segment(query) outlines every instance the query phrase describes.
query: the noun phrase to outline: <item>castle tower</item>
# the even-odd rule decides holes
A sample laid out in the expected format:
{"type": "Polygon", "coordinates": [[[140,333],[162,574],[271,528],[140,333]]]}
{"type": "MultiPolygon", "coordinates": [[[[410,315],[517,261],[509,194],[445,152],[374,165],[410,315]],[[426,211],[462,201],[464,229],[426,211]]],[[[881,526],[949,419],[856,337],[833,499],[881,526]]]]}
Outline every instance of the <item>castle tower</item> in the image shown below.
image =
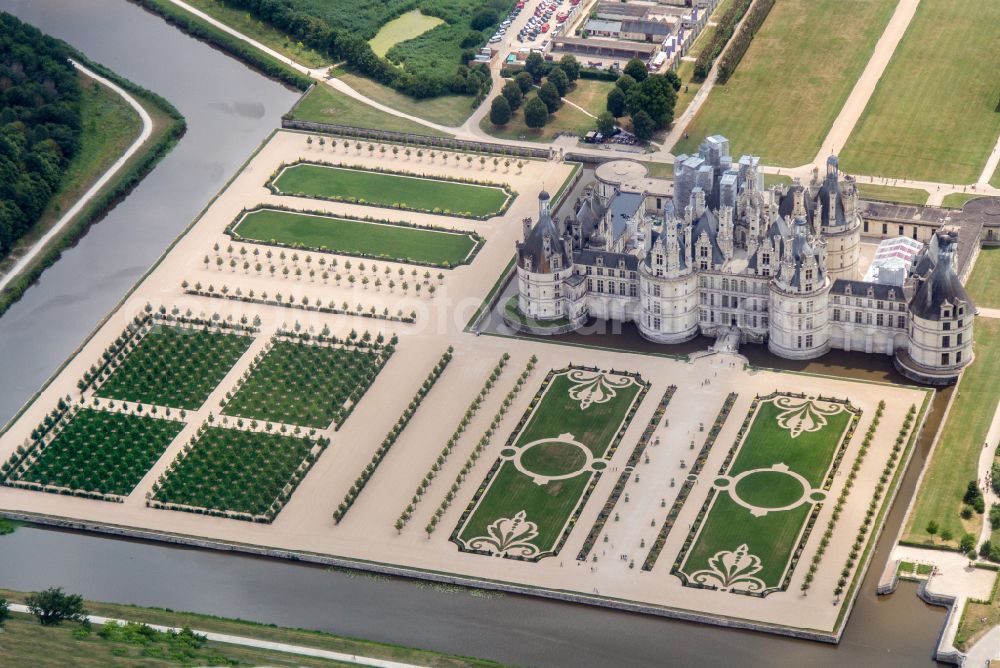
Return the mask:
{"type": "Polygon", "coordinates": [[[850,177],[841,178],[838,159],[834,154],[827,159],[827,169],[825,177],[814,199],[817,213],[815,218],[817,231],[827,242],[827,265],[831,280],[841,279],[856,280],[859,276],[859,258],[862,223],[858,203],[858,195],[854,180],[850,177]]]}
{"type": "Polygon", "coordinates": [[[789,359],[813,359],[826,353],[830,348],[828,314],[828,294],[832,284],[826,270],[823,240],[809,234],[809,222],[803,217],[795,220],[791,235],[781,240],[782,254],[779,273],[770,283],[769,307],[770,313],[768,347],[773,354],[789,359]]]}

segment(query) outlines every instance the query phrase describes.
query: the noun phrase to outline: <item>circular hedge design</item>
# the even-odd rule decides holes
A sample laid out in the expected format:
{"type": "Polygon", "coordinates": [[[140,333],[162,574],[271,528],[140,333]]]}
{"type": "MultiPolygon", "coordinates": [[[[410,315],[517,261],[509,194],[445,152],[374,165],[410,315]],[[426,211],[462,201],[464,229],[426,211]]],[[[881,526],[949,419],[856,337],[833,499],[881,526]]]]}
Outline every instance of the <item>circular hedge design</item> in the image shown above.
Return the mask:
{"type": "Polygon", "coordinates": [[[527,470],[540,476],[552,477],[568,475],[580,471],[587,463],[586,454],[577,445],[555,441],[550,441],[535,445],[522,451],[520,458],[521,465],[527,470]]]}
{"type": "Polygon", "coordinates": [[[784,508],[793,505],[801,499],[806,491],[800,481],[795,477],[780,471],[763,470],[755,472],[740,479],[735,486],[735,494],[748,505],[766,509],[784,508]]]}

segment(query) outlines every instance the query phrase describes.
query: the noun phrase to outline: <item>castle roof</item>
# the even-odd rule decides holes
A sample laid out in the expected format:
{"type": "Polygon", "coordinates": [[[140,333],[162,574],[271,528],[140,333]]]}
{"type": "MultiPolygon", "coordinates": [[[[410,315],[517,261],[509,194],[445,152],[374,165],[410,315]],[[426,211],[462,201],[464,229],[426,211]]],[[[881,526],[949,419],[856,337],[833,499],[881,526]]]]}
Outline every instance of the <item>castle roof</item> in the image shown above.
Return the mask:
{"type": "Polygon", "coordinates": [[[904,290],[897,285],[845,279],[836,279],[831,288],[830,294],[854,297],[868,297],[870,289],[872,298],[888,301],[904,301],[904,290]]]}
{"type": "Polygon", "coordinates": [[[562,255],[562,268],[570,266],[570,255],[565,242],[562,238],[547,208],[548,194],[543,190],[539,195],[540,206],[539,219],[529,232],[527,237],[518,247],[518,256],[522,263],[525,258],[531,257],[531,272],[546,273],[553,271],[549,258],[556,255],[562,255]],[[551,251],[549,255],[545,253],[545,242],[547,236],[551,251]]]}
{"type": "Polygon", "coordinates": [[[961,304],[973,305],[952,265],[952,258],[957,237],[949,232],[937,232],[939,247],[937,261],[928,275],[917,279],[918,283],[910,303],[910,309],[916,316],[926,320],[941,320],[941,308],[946,304],[956,305],[961,304]]]}
{"type": "Polygon", "coordinates": [[[634,271],[638,270],[638,258],[632,254],[587,249],[583,249],[575,252],[573,256],[574,263],[583,265],[598,266],[598,258],[601,262],[601,266],[617,269],[622,268],[619,263],[624,261],[624,269],[634,271]]]}

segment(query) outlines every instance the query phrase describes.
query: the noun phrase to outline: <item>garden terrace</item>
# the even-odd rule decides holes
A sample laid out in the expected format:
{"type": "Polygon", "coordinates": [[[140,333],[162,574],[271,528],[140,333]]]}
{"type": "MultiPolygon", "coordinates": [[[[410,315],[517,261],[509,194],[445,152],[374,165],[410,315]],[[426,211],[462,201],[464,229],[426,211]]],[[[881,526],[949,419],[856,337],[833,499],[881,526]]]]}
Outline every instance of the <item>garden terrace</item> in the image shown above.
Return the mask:
{"type": "Polygon", "coordinates": [[[72,408],[50,432],[32,443],[25,458],[4,481],[7,485],[22,486],[60,493],[66,490],[88,496],[118,500],[131,492],[185,425],[180,422],[139,415],[72,408]]]}
{"type": "Polygon", "coordinates": [[[435,228],[426,228],[385,221],[376,221],[263,208],[243,213],[227,231],[236,239],[368,258],[444,268],[470,263],[482,244],[482,239],[478,234],[435,228]]]}
{"type": "Polygon", "coordinates": [[[837,467],[861,413],[844,401],[776,393],[764,398],[755,399],[734,446],[713,483],[713,487],[672,569],[686,586],[762,596],[787,588],[799,552],[832,483],[837,467]],[[721,564],[733,559],[742,566],[738,572],[729,573],[721,564]]]}
{"type": "Polygon", "coordinates": [[[138,340],[133,339],[115,354],[113,362],[118,364],[107,378],[99,384],[94,394],[99,397],[192,410],[198,409],[253,342],[253,336],[188,326],[152,324],[138,340]]]}
{"type": "Polygon", "coordinates": [[[393,350],[393,346],[382,347],[382,336],[372,343],[371,336],[367,331],[361,338],[339,345],[335,341],[314,343],[278,337],[266,352],[259,353],[251,369],[245,373],[239,387],[224,406],[222,414],[256,420],[324,429],[335,422],[338,429],[371,385],[393,350]]]}
{"type": "MultiPolygon", "coordinates": [[[[436,213],[482,219],[500,215],[506,210],[514,197],[504,186],[463,182],[457,180],[387,171],[370,171],[365,169],[308,162],[301,163],[281,167],[267,185],[274,194],[304,197],[431,213],[436,213]]],[[[399,151],[398,147],[392,146],[393,153],[399,151]]]]}
{"type": "Polygon", "coordinates": [[[551,371],[455,529],[451,539],[464,551],[536,561],[559,552],[601,473],[606,467],[648,388],[648,384],[636,375],[573,367],[559,371],[551,371]]]}
{"type": "Polygon", "coordinates": [[[155,507],[226,516],[235,519],[269,522],[273,520],[329,441],[325,439],[265,431],[247,431],[212,426],[201,430],[155,484],[150,504],[155,507]]]}

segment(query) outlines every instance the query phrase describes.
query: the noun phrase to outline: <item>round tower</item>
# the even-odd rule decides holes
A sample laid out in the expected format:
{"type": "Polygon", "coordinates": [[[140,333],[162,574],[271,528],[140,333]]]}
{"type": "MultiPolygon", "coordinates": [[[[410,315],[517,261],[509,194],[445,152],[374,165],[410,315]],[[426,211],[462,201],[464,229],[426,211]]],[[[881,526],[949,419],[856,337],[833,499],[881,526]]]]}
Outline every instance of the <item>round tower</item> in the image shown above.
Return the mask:
{"type": "Polygon", "coordinates": [[[823,241],[809,237],[807,223],[803,217],[795,221],[791,236],[781,240],[781,258],[778,272],[771,282],[769,293],[769,325],[768,348],[773,353],[786,359],[812,359],[823,355],[830,350],[828,318],[828,294],[832,284],[825,267],[823,241]]]}
{"type": "Polygon", "coordinates": [[[832,154],[826,161],[826,174],[814,198],[814,229],[826,240],[827,256],[827,270],[831,280],[842,279],[855,280],[859,278],[860,240],[862,225],[856,185],[852,177],[840,178],[838,157],[832,154]]]}

